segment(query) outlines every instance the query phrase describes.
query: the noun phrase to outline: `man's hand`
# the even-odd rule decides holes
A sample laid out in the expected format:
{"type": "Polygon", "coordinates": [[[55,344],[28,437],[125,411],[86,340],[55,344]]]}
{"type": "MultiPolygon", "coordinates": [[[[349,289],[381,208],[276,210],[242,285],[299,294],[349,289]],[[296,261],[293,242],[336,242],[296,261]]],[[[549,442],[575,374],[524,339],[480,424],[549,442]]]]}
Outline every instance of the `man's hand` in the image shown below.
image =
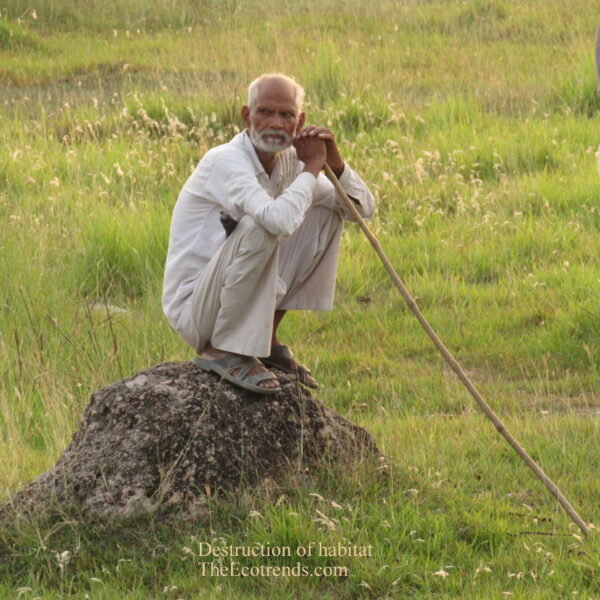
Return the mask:
{"type": "Polygon", "coordinates": [[[305,128],[296,136],[295,140],[314,138],[325,141],[326,153],[326,162],[338,178],[344,170],[344,162],[337,146],[334,133],[329,129],[324,127],[312,125],[305,128]]]}
{"type": "Polygon", "coordinates": [[[305,170],[317,177],[324,165],[327,157],[326,142],[315,135],[304,135],[302,132],[295,137],[293,144],[296,149],[298,159],[305,163],[305,170]]]}

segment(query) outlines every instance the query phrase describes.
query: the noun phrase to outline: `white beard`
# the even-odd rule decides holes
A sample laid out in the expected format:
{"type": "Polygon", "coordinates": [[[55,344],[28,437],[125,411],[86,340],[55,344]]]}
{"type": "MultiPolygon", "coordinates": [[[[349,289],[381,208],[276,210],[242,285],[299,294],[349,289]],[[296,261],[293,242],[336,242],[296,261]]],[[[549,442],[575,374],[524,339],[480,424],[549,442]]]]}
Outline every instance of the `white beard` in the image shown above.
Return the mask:
{"type": "Polygon", "coordinates": [[[293,139],[287,132],[281,130],[271,129],[266,129],[259,133],[251,127],[249,130],[249,135],[254,147],[259,150],[270,154],[274,154],[286,149],[292,145],[293,139]],[[271,140],[266,140],[265,138],[273,136],[271,140]],[[278,138],[277,141],[273,138],[278,138]]]}

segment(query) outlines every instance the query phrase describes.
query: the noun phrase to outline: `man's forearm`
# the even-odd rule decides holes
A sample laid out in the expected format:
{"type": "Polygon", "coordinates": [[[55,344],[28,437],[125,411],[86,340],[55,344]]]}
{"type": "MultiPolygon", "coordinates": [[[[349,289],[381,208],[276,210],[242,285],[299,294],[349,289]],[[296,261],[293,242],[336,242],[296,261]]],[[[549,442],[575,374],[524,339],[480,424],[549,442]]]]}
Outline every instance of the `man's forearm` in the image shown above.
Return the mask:
{"type": "Polygon", "coordinates": [[[344,174],[340,179],[342,186],[347,194],[355,204],[364,218],[368,220],[373,216],[375,209],[375,200],[367,185],[358,173],[346,166],[344,174]]]}

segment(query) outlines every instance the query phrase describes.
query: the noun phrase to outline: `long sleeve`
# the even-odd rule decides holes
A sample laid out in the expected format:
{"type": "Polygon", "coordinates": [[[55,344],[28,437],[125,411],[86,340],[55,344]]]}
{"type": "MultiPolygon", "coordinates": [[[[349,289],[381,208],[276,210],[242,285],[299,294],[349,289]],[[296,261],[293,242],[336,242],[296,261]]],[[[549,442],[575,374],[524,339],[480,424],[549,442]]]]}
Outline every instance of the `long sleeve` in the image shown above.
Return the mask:
{"type": "Polygon", "coordinates": [[[301,172],[287,188],[275,199],[261,186],[255,173],[244,160],[234,156],[221,155],[214,162],[206,180],[202,196],[222,205],[225,211],[234,218],[238,219],[247,214],[268,231],[276,235],[290,235],[300,226],[308,209],[310,208],[317,183],[316,178],[309,173],[301,172]]]}
{"type": "MultiPolygon", "coordinates": [[[[344,190],[350,198],[356,201],[356,207],[364,218],[368,220],[372,217],[375,211],[375,200],[363,179],[346,164],[343,172],[339,180],[344,190]]],[[[317,181],[317,184],[313,198],[313,204],[327,207],[339,212],[344,219],[349,220],[354,220],[352,215],[344,201],[338,194],[333,185],[324,174],[320,174],[317,181]]]]}

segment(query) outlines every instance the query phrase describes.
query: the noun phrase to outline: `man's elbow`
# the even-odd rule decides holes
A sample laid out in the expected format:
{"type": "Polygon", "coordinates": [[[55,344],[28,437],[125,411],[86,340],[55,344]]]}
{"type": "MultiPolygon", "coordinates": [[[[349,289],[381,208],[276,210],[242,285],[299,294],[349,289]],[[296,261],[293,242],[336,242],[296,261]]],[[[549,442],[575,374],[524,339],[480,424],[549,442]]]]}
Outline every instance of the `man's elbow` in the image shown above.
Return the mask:
{"type": "Polygon", "coordinates": [[[271,234],[278,236],[288,236],[293,234],[301,224],[303,219],[302,215],[298,214],[290,214],[280,210],[276,210],[273,206],[270,210],[263,211],[259,216],[255,217],[258,223],[271,234]]]}
{"type": "Polygon", "coordinates": [[[288,224],[278,225],[275,235],[287,237],[292,235],[297,230],[301,223],[296,223],[292,224],[288,224]]]}
{"type": "Polygon", "coordinates": [[[361,205],[361,211],[364,219],[367,221],[371,220],[375,213],[375,205],[374,201],[371,201],[371,202],[365,205],[361,205]]]}
{"type": "Polygon", "coordinates": [[[278,236],[288,236],[292,234],[297,228],[296,226],[292,226],[288,223],[281,222],[275,219],[270,219],[268,218],[261,221],[260,224],[266,231],[273,235],[278,236]]]}
{"type": "Polygon", "coordinates": [[[369,221],[374,215],[375,211],[375,203],[374,198],[371,196],[362,201],[355,198],[351,197],[350,198],[365,221],[369,221]]]}

